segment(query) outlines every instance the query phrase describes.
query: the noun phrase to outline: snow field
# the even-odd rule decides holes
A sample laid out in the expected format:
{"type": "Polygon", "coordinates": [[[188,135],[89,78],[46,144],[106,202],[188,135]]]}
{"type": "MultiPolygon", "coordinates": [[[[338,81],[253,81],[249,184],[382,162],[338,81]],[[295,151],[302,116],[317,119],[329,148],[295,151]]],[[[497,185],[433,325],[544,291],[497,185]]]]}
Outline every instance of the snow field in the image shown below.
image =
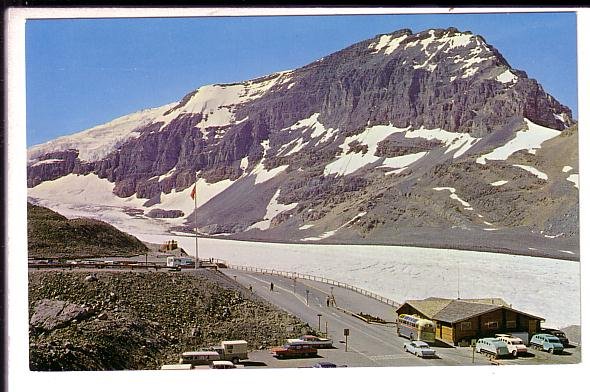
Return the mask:
{"type": "Polygon", "coordinates": [[[30,163],[37,157],[49,152],[70,149],[78,150],[80,160],[89,162],[99,160],[105,157],[119,146],[128,140],[140,136],[135,130],[143,126],[156,121],[165,112],[178,103],[176,102],[156,108],[144,110],[115,119],[109,122],[72,135],[60,137],[51,141],[41,144],[33,146],[29,148],[27,154],[30,163]]]}

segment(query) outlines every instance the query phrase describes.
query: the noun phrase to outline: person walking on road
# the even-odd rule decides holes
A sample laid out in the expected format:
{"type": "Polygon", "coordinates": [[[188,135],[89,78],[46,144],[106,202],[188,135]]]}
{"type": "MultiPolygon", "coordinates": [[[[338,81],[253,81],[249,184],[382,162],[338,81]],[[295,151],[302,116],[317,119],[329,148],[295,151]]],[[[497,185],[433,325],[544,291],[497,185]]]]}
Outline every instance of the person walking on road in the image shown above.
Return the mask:
{"type": "Polygon", "coordinates": [[[274,291],[274,285],[272,281],[270,284],[270,291],[274,291]]]}
{"type": "Polygon", "coordinates": [[[330,299],[328,296],[326,299],[326,306],[329,307],[330,305],[330,299]]]}

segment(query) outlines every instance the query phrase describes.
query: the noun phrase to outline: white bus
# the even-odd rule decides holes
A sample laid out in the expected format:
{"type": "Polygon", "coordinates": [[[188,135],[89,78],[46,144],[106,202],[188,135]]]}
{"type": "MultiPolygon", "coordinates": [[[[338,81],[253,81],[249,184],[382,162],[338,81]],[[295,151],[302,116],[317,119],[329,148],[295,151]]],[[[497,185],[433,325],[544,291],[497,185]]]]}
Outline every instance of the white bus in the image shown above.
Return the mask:
{"type": "Polygon", "coordinates": [[[397,336],[403,336],[411,340],[418,340],[429,343],[435,343],[435,325],[433,321],[421,318],[415,315],[399,314],[397,322],[397,336]]]}
{"type": "Polygon", "coordinates": [[[181,364],[202,365],[210,365],[213,361],[217,361],[221,359],[219,353],[215,351],[193,351],[191,352],[183,352],[181,355],[180,362],[181,364]]]}

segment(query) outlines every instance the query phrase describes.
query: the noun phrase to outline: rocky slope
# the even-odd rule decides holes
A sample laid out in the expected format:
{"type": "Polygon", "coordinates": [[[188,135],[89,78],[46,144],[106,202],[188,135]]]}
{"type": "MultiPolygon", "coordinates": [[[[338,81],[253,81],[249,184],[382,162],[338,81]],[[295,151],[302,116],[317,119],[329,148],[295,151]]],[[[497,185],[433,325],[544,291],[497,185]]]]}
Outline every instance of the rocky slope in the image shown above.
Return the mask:
{"type": "Polygon", "coordinates": [[[30,258],[72,258],[114,256],[127,256],[145,253],[148,249],[143,243],[136,238],[120,231],[108,224],[94,219],[69,219],[47,208],[27,203],[28,254],[30,258]]]}
{"type": "Polygon", "coordinates": [[[198,172],[198,228],[206,235],[229,235],[234,238],[277,241],[378,243],[469,248],[570,257],[578,256],[577,130],[569,109],[558,102],[523,71],[512,69],[504,57],[480,36],[450,28],[414,32],[402,30],[363,41],[296,70],[281,72],[242,83],[204,86],[169,105],[136,113],[75,135],[64,137],[29,149],[28,183],[30,196],[47,205],[57,205],[56,195],[69,201],[73,209],[93,204],[115,209],[132,207],[180,231],[194,228],[190,188],[198,172]],[[101,191],[101,197],[87,195],[82,203],[77,196],[90,183],[101,191]],[[570,151],[570,156],[554,155],[550,151],[570,151]],[[565,129],[571,137],[558,137],[565,129]]]}
{"type": "Polygon", "coordinates": [[[292,316],[271,306],[221,274],[211,271],[200,270],[186,273],[146,272],[111,272],[33,271],[29,272],[30,370],[99,370],[158,369],[162,364],[178,363],[179,353],[218,344],[222,340],[244,339],[248,341],[250,349],[261,349],[282,343],[285,339],[312,329],[292,316]]]}

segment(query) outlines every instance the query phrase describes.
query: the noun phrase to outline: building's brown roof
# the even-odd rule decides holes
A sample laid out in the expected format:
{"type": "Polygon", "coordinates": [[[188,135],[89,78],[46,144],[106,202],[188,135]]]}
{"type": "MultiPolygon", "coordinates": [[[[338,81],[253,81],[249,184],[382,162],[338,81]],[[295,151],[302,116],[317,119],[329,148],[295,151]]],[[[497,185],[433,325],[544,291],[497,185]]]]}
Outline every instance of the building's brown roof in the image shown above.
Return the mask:
{"type": "Polygon", "coordinates": [[[501,308],[501,305],[492,305],[483,303],[458,300],[452,300],[449,304],[434,315],[433,319],[440,321],[452,323],[457,322],[501,308]]]}
{"type": "Polygon", "coordinates": [[[466,319],[478,316],[500,308],[507,308],[515,312],[526,315],[533,318],[544,320],[540,317],[536,316],[512,309],[510,305],[500,298],[464,299],[459,300],[431,297],[423,300],[410,300],[406,301],[407,304],[421,313],[428,318],[437,321],[453,323],[462,321],[466,319]]]}
{"type": "Polygon", "coordinates": [[[425,300],[409,300],[405,302],[424,315],[429,318],[433,318],[439,311],[445,307],[452,301],[451,299],[437,298],[429,298],[425,300]]]}

